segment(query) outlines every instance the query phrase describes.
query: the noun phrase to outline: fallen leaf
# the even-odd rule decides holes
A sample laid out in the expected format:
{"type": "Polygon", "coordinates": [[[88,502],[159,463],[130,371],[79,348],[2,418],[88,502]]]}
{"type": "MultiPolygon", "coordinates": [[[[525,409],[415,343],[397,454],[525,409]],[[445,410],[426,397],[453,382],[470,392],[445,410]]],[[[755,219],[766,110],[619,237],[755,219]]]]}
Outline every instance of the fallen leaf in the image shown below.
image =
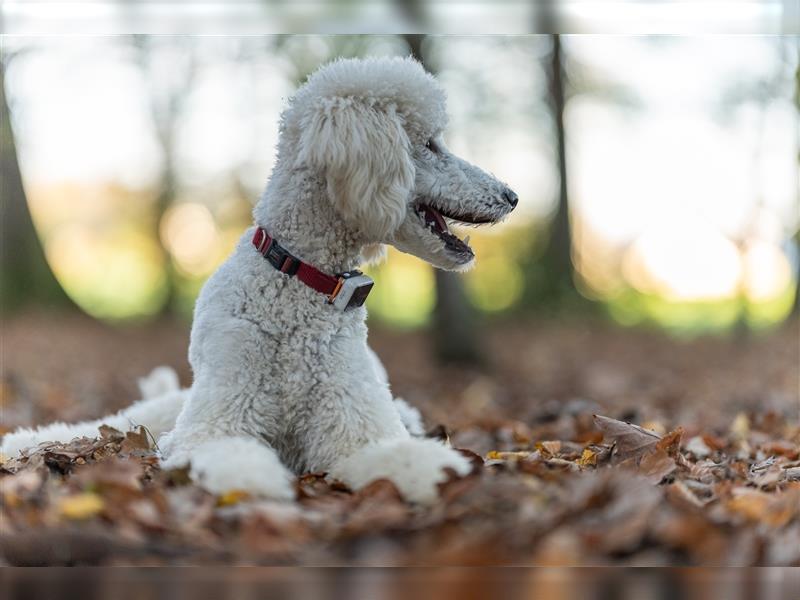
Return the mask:
{"type": "Polygon", "coordinates": [[[589,448],[585,448],[581,456],[577,462],[581,467],[596,466],[597,464],[597,455],[594,451],[589,448]]]}
{"type": "Polygon", "coordinates": [[[753,473],[749,476],[749,480],[759,487],[763,489],[772,487],[779,482],[785,477],[785,472],[779,465],[773,465],[772,466],[762,471],[753,473]]]}
{"type": "Polygon", "coordinates": [[[645,453],[641,458],[638,465],[638,471],[648,479],[651,483],[656,484],[660,483],[664,478],[676,469],[676,463],[668,453],[662,449],[657,449],[656,451],[645,453]]]}
{"type": "Polygon", "coordinates": [[[733,497],[724,504],[728,511],[738,514],[750,520],[766,524],[771,527],[782,527],[789,523],[800,511],[800,488],[795,488],[780,495],[754,490],[750,488],[737,488],[733,490],[733,497]]]}
{"type": "Polygon", "coordinates": [[[150,438],[149,434],[143,426],[139,426],[136,431],[130,431],[126,432],[124,440],[122,440],[120,450],[121,454],[130,454],[136,451],[148,451],[151,449],[150,438]]]}
{"type": "Polygon", "coordinates": [[[674,481],[666,487],[666,495],[668,499],[681,508],[687,508],[698,509],[703,507],[707,503],[700,500],[692,490],[683,481],[674,481]]]}
{"type": "Polygon", "coordinates": [[[116,442],[120,442],[124,439],[125,435],[120,431],[114,428],[104,424],[97,427],[101,438],[116,442]]]}
{"type": "Polygon", "coordinates": [[[361,488],[351,499],[351,508],[347,511],[342,531],[346,535],[353,535],[367,531],[372,532],[400,526],[406,521],[409,510],[396,486],[390,481],[386,479],[378,479],[361,488]]]}
{"type": "Polygon", "coordinates": [[[71,520],[85,520],[93,517],[102,511],[104,507],[104,501],[98,494],[91,492],[86,492],[62,498],[58,506],[59,515],[71,520]]]}
{"type": "Polygon", "coordinates": [[[494,450],[487,453],[486,458],[488,460],[498,460],[505,461],[524,460],[536,453],[528,451],[504,452],[494,450]]]}
{"type": "Polygon", "coordinates": [[[142,465],[132,460],[122,459],[115,456],[104,461],[76,467],[73,476],[73,481],[82,487],[96,489],[100,491],[112,489],[119,489],[131,491],[139,491],[142,487],[141,479],[143,472],[142,465]]]}
{"type": "Polygon", "coordinates": [[[546,453],[551,456],[555,456],[561,451],[562,443],[556,440],[557,441],[544,441],[535,443],[535,448],[546,453]]]}
{"type": "Polygon", "coordinates": [[[800,458],[800,445],[789,442],[785,440],[773,440],[766,443],[761,446],[761,451],[769,455],[779,455],[787,457],[790,460],[795,460],[800,458]]]}
{"type": "Polygon", "coordinates": [[[662,438],[658,435],[639,426],[600,415],[594,415],[594,420],[599,429],[603,432],[604,438],[614,442],[615,446],[614,455],[619,461],[637,457],[656,445],[662,438]]]}
{"type": "Polygon", "coordinates": [[[640,475],[624,470],[600,470],[580,473],[578,484],[571,486],[572,507],[580,512],[582,516],[580,528],[587,544],[602,548],[606,552],[630,552],[642,543],[649,528],[651,518],[662,498],[661,491],[640,475]]]}
{"type": "Polygon", "coordinates": [[[679,426],[678,428],[664,435],[660,441],[656,445],[656,449],[665,451],[669,456],[674,457],[680,452],[681,442],[684,430],[679,426]]]}
{"type": "Polygon", "coordinates": [[[724,438],[714,435],[706,433],[701,436],[702,439],[707,446],[713,451],[722,451],[728,446],[728,442],[724,438]]]}
{"type": "Polygon", "coordinates": [[[250,494],[245,491],[239,490],[231,490],[219,496],[216,503],[218,507],[231,506],[246,500],[250,499],[250,494]]]}

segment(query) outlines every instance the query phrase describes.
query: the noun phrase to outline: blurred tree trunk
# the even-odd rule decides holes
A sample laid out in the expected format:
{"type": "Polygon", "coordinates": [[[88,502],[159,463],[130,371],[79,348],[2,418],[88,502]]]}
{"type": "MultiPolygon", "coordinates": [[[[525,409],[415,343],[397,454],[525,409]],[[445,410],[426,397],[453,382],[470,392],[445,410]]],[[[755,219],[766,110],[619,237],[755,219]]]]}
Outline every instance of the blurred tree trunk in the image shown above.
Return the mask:
{"type": "Polygon", "coordinates": [[[551,50],[545,59],[543,67],[547,78],[547,101],[553,125],[556,167],[559,175],[559,187],[556,211],[549,228],[549,239],[543,253],[533,259],[531,267],[534,276],[527,292],[529,303],[534,306],[546,306],[559,310],[582,302],[582,297],[577,291],[573,275],[572,252],[572,241],[566,153],[566,139],[564,117],[568,85],[562,41],[559,31],[559,19],[555,0],[542,0],[536,4],[536,29],[550,34],[551,50]]]}
{"type": "Polygon", "coordinates": [[[548,84],[549,102],[555,133],[559,179],[559,190],[556,214],[550,226],[550,238],[543,256],[553,294],[556,298],[576,292],[573,279],[571,255],[572,249],[572,241],[569,214],[568,176],[566,158],[566,148],[564,118],[565,100],[565,76],[563,63],[561,38],[559,34],[552,34],[552,49],[549,57],[548,74],[548,84]]]}
{"type": "MultiPolygon", "coordinates": [[[[434,310],[434,339],[436,356],[440,362],[475,366],[483,363],[485,358],[480,343],[480,328],[476,312],[467,297],[461,276],[457,273],[434,269],[436,289],[436,302],[434,310]]],[[[413,56],[423,64],[428,71],[435,72],[425,60],[421,50],[425,35],[405,34],[404,38],[410,49],[413,56]]],[[[414,2],[403,2],[407,14],[418,21],[421,17],[418,4],[414,2]]]]}
{"type": "MultiPolygon", "coordinates": [[[[800,49],[796,54],[796,63],[794,87],[794,102],[796,112],[800,117],[800,49]]],[[[800,317],[800,264],[796,266],[795,272],[796,280],[795,299],[792,313],[800,317]]],[[[795,246],[800,252],[800,230],[795,235],[795,246]]],[[[796,189],[797,206],[800,206],[800,188],[796,189]]],[[[797,162],[800,169],[800,149],[798,149],[797,162]]],[[[799,256],[798,262],[800,262],[799,256]]]]}
{"type": "Polygon", "coordinates": [[[48,264],[30,214],[20,172],[10,118],[10,112],[5,93],[5,69],[3,57],[0,57],[0,157],[0,244],[0,314],[5,315],[28,304],[55,306],[75,309],[74,305],[54,276],[48,264]]]}

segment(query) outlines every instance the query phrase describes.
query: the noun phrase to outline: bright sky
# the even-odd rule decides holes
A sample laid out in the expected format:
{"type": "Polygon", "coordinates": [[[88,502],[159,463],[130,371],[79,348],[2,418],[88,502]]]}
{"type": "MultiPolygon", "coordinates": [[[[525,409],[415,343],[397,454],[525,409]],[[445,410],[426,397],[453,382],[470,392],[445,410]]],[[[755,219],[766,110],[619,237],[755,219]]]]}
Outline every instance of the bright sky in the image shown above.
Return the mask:
{"type": "Polygon", "coordinates": [[[764,113],[762,155],[756,165],[753,158],[759,134],[759,109],[752,105],[740,108],[728,122],[717,118],[716,109],[723,91],[737,78],[753,80],[774,70],[777,58],[774,38],[738,37],[707,37],[649,42],[627,38],[582,36],[570,40],[570,47],[584,60],[618,76],[638,93],[647,110],[631,115],[583,97],[571,105],[568,116],[571,134],[570,164],[574,169],[573,193],[577,205],[611,239],[626,242],[650,224],[667,218],[703,216],[729,235],[737,235],[753,220],[756,200],[759,196],[787,230],[771,234],[789,235],[798,224],[798,117],[791,103],[791,79],[787,81],[785,98],[772,103],[764,113]]]}

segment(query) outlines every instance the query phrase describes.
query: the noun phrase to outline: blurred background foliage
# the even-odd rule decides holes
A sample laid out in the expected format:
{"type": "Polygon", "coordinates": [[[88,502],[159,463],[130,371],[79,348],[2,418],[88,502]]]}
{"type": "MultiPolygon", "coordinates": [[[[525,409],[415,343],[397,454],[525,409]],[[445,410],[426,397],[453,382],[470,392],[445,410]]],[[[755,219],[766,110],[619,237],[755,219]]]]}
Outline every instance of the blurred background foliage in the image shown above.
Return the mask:
{"type": "Polygon", "coordinates": [[[788,37],[608,37],[543,35],[487,37],[377,35],[209,37],[134,35],[90,38],[3,38],[2,193],[3,216],[2,297],[4,315],[36,303],[53,304],[111,322],[152,319],[168,314],[188,319],[201,284],[235,246],[270,173],[277,139],[279,113],[294,89],[319,65],[337,56],[416,55],[439,77],[448,94],[451,120],[446,139],[452,150],[496,174],[520,194],[520,207],[504,225],[470,232],[478,258],[476,269],[463,276],[437,276],[425,263],[391,249],[387,263],[368,270],[377,282],[368,304],[372,321],[399,328],[438,326],[455,337],[489,319],[570,313],[602,314],[622,325],[650,325],[680,334],[757,330],[776,326],[797,310],[799,190],[797,38],[788,37]]]}

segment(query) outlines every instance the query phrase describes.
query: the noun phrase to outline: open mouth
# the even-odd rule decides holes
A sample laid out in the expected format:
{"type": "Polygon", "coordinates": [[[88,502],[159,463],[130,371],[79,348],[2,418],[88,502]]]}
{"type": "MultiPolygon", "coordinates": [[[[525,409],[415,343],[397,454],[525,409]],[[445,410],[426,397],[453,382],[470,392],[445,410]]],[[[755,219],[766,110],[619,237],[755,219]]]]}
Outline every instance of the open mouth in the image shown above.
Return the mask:
{"type": "Polygon", "coordinates": [[[450,214],[440,209],[424,204],[417,204],[416,211],[423,222],[425,227],[442,240],[447,250],[470,258],[475,255],[469,244],[470,236],[466,236],[463,240],[459,238],[450,231],[445,218],[464,224],[480,224],[493,222],[491,218],[485,218],[450,214]]]}

